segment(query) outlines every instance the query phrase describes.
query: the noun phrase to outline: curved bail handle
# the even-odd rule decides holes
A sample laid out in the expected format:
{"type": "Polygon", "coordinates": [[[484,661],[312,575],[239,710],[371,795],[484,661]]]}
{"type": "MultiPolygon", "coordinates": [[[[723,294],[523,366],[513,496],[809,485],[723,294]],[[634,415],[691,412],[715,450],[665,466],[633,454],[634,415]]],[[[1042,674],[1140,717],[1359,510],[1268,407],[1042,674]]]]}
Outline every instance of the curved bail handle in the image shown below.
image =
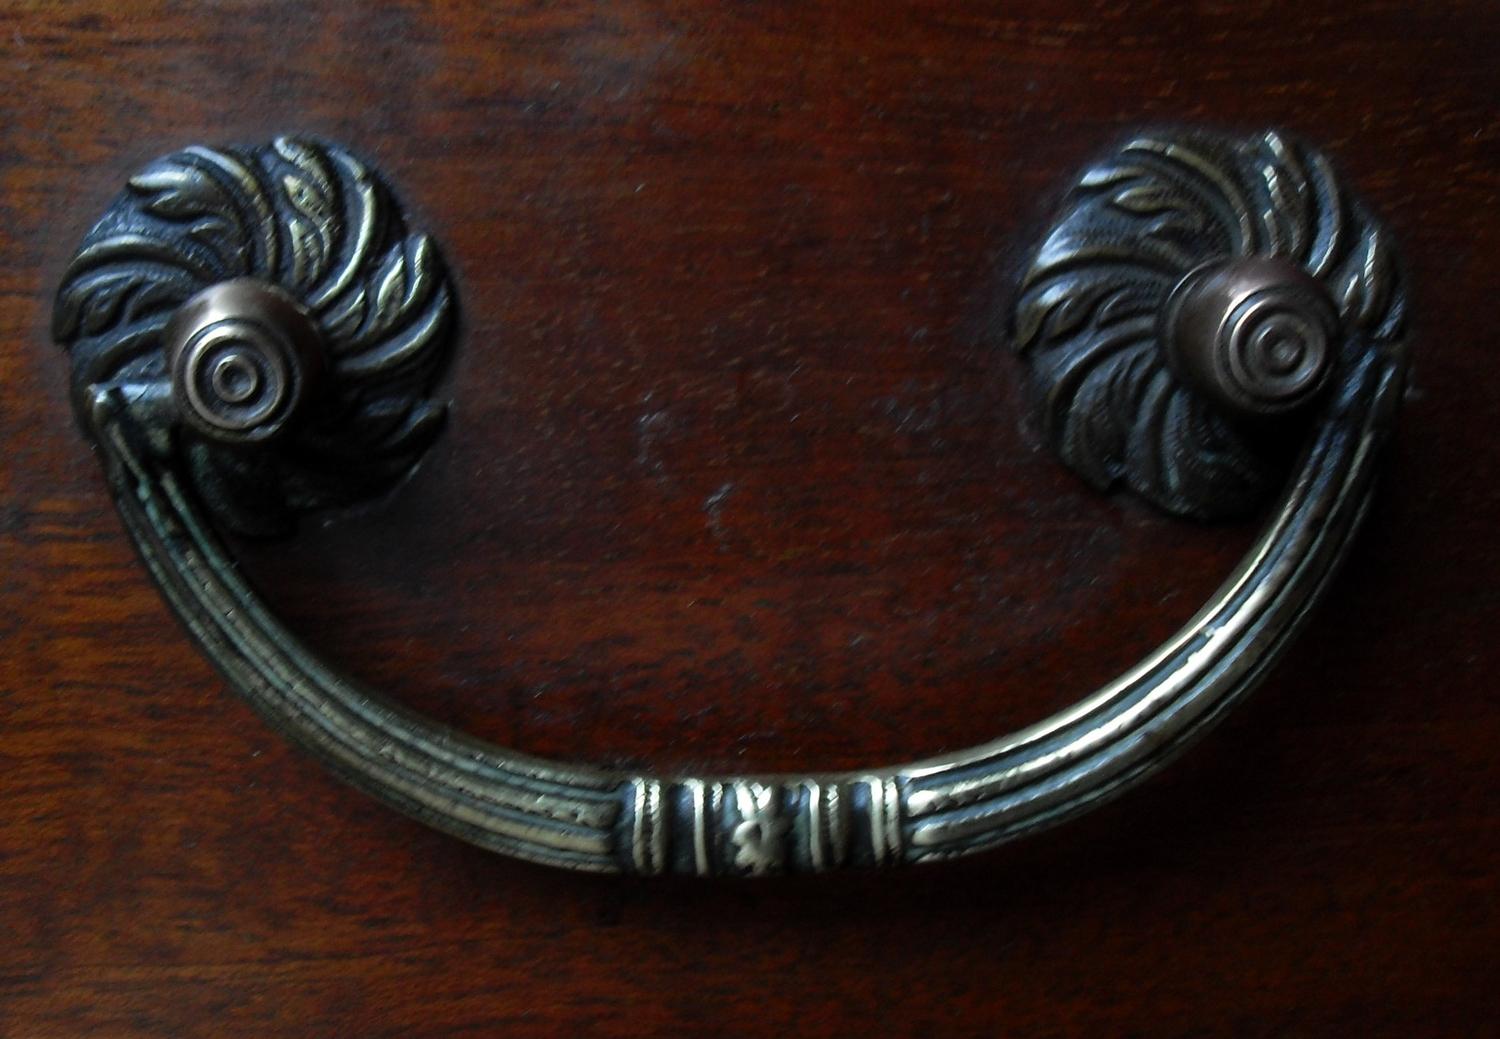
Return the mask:
{"type": "Polygon", "coordinates": [[[1239,513],[1281,489],[1261,535],[1239,568],[1180,631],[1119,678],[1038,725],[943,757],[844,772],[764,775],[656,775],[540,759],[486,743],[440,725],[349,679],[303,644],[243,580],[215,527],[255,533],[286,531],[299,514],[376,494],[413,465],[437,432],[444,407],[427,398],[451,339],[455,295],[432,240],[408,229],[400,207],[366,163],[328,143],[289,137],[249,149],[187,148],[139,172],[79,248],[58,295],[54,331],[73,361],[75,401],[87,433],[100,445],[117,506],[143,561],[198,645],[253,708],[355,785],[429,824],[496,851],[556,866],[607,872],[753,875],[933,861],[982,850],[1076,814],[1140,781],[1256,684],[1303,624],[1349,544],[1371,495],[1378,446],[1392,423],[1404,376],[1404,286],[1386,234],[1339,185],[1324,157],[1273,132],[1242,138],[1175,129],[1133,139],[1083,173],[1020,280],[1012,338],[1037,387],[1045,426],[1063,461],[1103,490],[1120,484],[1173,514],[1202,518],[1239,513]]]}

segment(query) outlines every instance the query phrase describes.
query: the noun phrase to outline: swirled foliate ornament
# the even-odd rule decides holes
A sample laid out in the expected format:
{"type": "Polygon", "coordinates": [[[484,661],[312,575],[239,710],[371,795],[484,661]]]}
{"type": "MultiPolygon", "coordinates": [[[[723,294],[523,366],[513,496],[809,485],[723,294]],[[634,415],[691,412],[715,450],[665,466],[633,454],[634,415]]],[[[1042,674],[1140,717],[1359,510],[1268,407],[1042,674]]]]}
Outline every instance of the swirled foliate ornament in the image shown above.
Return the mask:
{"type": "Polygon", "coordinates": [[[219,519],[242,533],[285,531],[302,511],[345,505],[377,492],[409,469],[439,429],[444,409],[426,396],[446,352],[453,323],[453,295],[444,264],[430,236],[410,231],[392,194],[363,162],[344,149],[305,138],[283,137],[252,148],[191,147],[152,162],[138,172],[86,236],[58,291],[53,333],[73,357],[75,402],[81,414],[125,395],[133,402],[171,401],[186,420],[170,449],[184,455],[197,491],[219,519]],[[255,454],[239,449],[247,442],[265,442],[255,454]]]}
{"type": "Polygon", "coordinates": [[[1334,381],[1354,370],[1359,355],[1399,346],[1406,309],[1404,284],[1388,234],[1347,191],[1325,156],[1274,131],[1243,138],[1203,131],[1174,130],[1138,136],[1082,174],[1022,276],[1013,324],[1014,346],[1029,365],[1040,395],[1042,427],[1065,463],[1101,490],[1120,484],[1170,513],[1206,519],[1241,515],[1260,503],[1283,480],[1297,428],[1284,423],[1273,431],[1254,419],[1302,410],[1334,381]],[[1194,292],[1215,320],[1214,328],[1195,320],[1194,292]],[[1181,341],[1190,330],[1203,343],[1200,350],[1182,350],[1181,341]]]}

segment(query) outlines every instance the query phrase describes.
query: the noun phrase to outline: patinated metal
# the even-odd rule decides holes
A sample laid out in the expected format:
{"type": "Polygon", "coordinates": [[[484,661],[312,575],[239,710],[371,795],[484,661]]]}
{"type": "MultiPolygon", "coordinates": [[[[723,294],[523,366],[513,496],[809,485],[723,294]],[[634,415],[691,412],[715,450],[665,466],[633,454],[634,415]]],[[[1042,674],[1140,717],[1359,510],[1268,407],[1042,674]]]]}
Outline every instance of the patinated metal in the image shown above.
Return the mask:
{"type": "Polygon", "coordinates": [[[1370,499],[1379,447],[1393,421],[1405,377],[1404,288],[1387,239],[1317,153],[1270,133],[1243,139],[1174,130],[1137,138],[1085,172],[1021,280],[1013,339],[1036,379],[1046,425],[1064,461],[1101,488],[1122,484],[1175,515],[1230,515],[1283,488],[1245,562],[1178,633],[1119,678],[1036,726],[942,758],[829,774],[698,776],[608,770],[526,756],[439,725],[341,674],[288,631],[241,577],[215,528],[284,532],[301,512],[338,506],[384,489],[417,462],[444,411],[427,397],[453,331],[453,292],[431,240],[407,229],[400,208],[367,166],[339,147],[289,137],[252,149],[190,148],[146,168],[87,236],[59,291],[54,331],[73,359],[75,403],[86,432],[99,443],[117,505],[147,567],[197,643],[256,710],[354,784],[424,821],[496,851],[572,869],[645,874],[758,875],[930,861],[976,852],[1081,812],[1145,777],[1256,684],[1301,627],[1349,544],[1370,499]]]}
{"type": "Polygon", "coordinates": [[[1242,137],[1193,130],[1141,134],[1083,173],[1021,278],[1012,339],[1037,385],[1043,426],[1063,462],[1100,490],[1120,485],[1173,514],[1209,520],[1242,515],[1258,507],[1283,484],[1292,456],[1304,442],[1308,425],[1293,414],[1357,366],[1363,354],[1394,350],[1402,338],[1406,305],[1400,269],[1389,235],[1347,191],[1324,155],[1274,131],[1242,137]],[[1281,420],[1276,426],[1242,420],[1268,416],[1281,420]]]}
{"type": "Polygon", "coordinates": [[[151,163],[137,174],[85,238],[64,277],[54,312],[54,337],[67,347],[73,366],[73,399],[86,428],[92,428],[94,408],[114,389],[175,403],[141,426],[155,434],[187,424],[172,448],[199,504],[230,529],[251,534],[286,533],[304,512],[347,505],[385,490],[410,469],[439,430],[446,409],[427,394],[450,349],[454,315],[453,292],[440,254],[428,235],[409,232],[395,199],[369,167],[346,150],[313,140],[285,137],[255,148],[191,147],[151,163]],[[233,355],[241,371],[259,373],[258,404],[229,404],[212,385],[219,363],[233,355]],[[200,372],[186,339],[205,322],[223,321],[201,359],[213,367],[200,372]],[[254,408],[282,402],[236,431],[254,408]],[[245,451],[244,440],[265,440],[261,450],[245,451]]]}

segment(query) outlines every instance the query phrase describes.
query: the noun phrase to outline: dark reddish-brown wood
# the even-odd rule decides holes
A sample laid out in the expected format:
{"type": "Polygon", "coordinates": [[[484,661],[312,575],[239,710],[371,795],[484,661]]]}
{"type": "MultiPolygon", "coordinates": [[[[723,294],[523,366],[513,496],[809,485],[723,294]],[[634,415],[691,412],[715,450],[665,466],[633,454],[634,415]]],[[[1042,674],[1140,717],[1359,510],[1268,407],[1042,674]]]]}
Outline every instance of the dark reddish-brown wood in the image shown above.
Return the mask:
{"type": "Polygon", "coordinates": [[[1479,1035],[1493,1032],[1497,874],[1500,450],[1492,283],[1500,269],[1500,12],[1488,3],[636,4],[21,4],[0,16],[0,656],[0,1036],[957,1035],[1479,1035]],[[514,864],[430,832],[350,792],[268,732],[194,653],[132,557],[67,405],[65,362],[47,339],[50,293],[75,242],[131,169],[173,147],[308,130],[351,145],[385,169],[450,258],[465,304],[448,433],[414,479],[386,500],[275,545],[238,545],[244,564],[299,631],[348,668],[434,715],[530,751],[616,761],[751,768],[835,767],[951,749],[1040,717],[1111,676],[1184,621],[1242,553],[1253,527],[1197,528],[1086,490],[1041,448],[1003,332],[1008,279],[1070,173],[1132,126],[1186,120],[1294,130],[1330,150],[1405,246],[1417,308],[1415,378],[1382,497],[1330,603],[1258,697],[1159,783],[1068,831],[954,867],[790,884],[619,883],[514,864]]]}

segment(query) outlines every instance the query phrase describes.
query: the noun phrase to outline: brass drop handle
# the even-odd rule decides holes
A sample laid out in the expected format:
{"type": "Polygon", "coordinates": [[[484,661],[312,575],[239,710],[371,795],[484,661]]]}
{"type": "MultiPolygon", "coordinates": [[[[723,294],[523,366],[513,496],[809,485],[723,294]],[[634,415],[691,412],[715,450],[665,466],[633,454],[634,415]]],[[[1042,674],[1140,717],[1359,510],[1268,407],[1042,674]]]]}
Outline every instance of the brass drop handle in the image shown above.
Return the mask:
{"type": "Polygon", "coordinates": [[[1323,593],[1370,500],[1379,448],[1393,422],[1405,374],[1405,288],[1388,238],[1316,151],[1271,132],[1239,138],[1186,129],[1139,136],[1084,171],[1020,279],[1010,337],[1035,386],[1045,429],[1063,461],[1102,490],[1121,485],[1175,515],[1207,519],[1244,512],[1280,489],[1280,500],[1245,560],[1183,629],[1116,680],[1034,727],[940,758],[831,774],[690,776],[608,770],[521,755],[442,726],[345,677],[291,634],[241,576],[216,529],[261,534],[289,531],[299,515],[377,494],[410,469],[438,433],[445,408],[428,398],[451,339],[455,293],[433,241],[409,228],[388,187],[355,155],[325,142],[286,137],[252,149],[189,147],[138,172],[81,245],[58,292],[53,333],[72,359],[74,403],[86,434],[97,443],[118,509],[143,561],[200,648],[261,715],[357,786],[427,823],[499,852],[554,865],[604,872],[759,875],[931,861],[975,852],[1074,815],[1140,781],[1263,678],[1323,593]]]}

